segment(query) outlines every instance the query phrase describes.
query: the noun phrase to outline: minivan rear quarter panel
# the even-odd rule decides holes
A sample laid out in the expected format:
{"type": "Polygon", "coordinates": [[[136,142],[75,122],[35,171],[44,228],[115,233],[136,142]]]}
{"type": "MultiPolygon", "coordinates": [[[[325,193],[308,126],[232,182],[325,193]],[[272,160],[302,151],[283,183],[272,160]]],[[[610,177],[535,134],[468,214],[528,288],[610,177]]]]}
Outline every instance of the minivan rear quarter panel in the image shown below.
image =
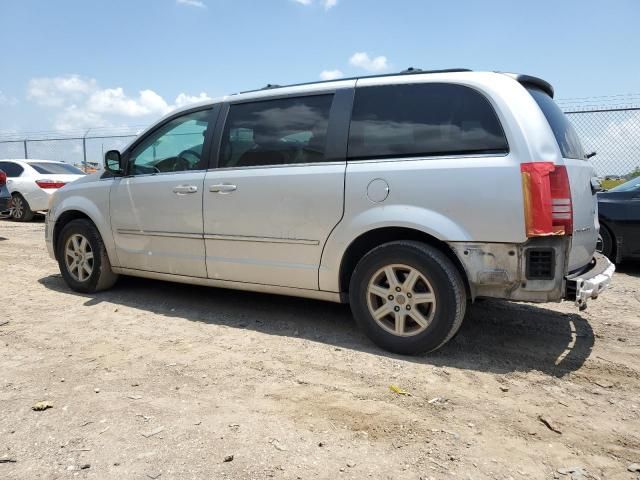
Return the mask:
{"type": "MultiPolygon", "coordinates": [[[[553,143],[538,140],[536,151],[529,144],[529,139],[537,134],[521,129],[526,120],[515,115],[512,109],[524,108],[533,114],[537,127],[547,127],[546,122],[525,90],[517,82],[503,75],[489,73],[467,76],[447,75],[447,82],[453,81],[476,90],[484,96],[494,109],[508,142],[509,152],[504,154],[433,156],[382,159],[348,160],[345,184],[345,215],[328,240],[324,250],[320,273],[320,289],[338,291],[340,287],[337,279],[341,260],[350,243],[362,234],[375,229],[390,226],[411,228],[428,234],[444,242],[479,242],[522,243],[526,241],[520,163],[538,155],[550,158],[553,154],[553,143]],[[368,185],[378,178],[387,183],[390,193],[384,201],[377,203],[371,200],[367,194],[368,185]]],[[[421,76],[415,75],[393,79],[398,85],[416,82],[443,82],[439,74],[421,76]]],[[[372,78],[359,80],[358,87],[389,84],[389,79],[372,78]]]]}

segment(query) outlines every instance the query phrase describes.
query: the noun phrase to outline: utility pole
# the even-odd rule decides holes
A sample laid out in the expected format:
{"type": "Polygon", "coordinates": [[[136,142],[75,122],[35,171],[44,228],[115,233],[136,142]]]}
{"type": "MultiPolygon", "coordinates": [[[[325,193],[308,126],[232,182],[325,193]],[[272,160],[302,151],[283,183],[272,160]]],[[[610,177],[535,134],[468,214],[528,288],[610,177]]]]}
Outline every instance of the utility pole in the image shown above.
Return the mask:
{"type": "Polygon", "coordinates": [[[87,135],[88,135],[91,129],[89,127],[85,133],[82,139],[83,147],[83,169],[86,174],[87,172],[87,160],[86,141],[87,135]]]}

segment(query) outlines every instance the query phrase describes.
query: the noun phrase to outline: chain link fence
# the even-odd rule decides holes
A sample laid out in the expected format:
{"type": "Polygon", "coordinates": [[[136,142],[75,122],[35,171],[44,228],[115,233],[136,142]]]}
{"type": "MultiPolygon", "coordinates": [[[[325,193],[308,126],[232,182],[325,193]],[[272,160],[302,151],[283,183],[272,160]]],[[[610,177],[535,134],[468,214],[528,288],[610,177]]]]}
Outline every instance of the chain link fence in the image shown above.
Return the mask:
{"type": "Polygon", "coordinates": [[[136,137],[135,132],[126,134],[75,136],[67,136],[53,137],[44,135],[40,136],[36,135],[23,139],[0,139],[0,159],[38,159],[62,161],[76,166],[87,172],[91,172],[102,168],[102,160],[106,151],[113,149],[120,150],[136,137]]]}
{"type": "MultiPolygon", "coordinates": [[[[597,152],[590,160],[600,177],[620,179],[640,174],[640,108],[627,108],[573,109],[564,111],[579,134],[587,153],[597,152]]],[[[63,161],[77,166],[87,171],[91,171],[102,168],[102,161],[105,152],[111,149],[121,149],[137,135],[130,128],[128,132],[115,134],[87,134],[80,136],[63,136],[55,137],[44,135],[34,135],[27,138],[16,138],[0,139],[0,158],[31,158],[63,161]]]]}
{"type": "Polygon", "coordinates": [[[607,109],[574,110],[565,112],[580,137],[586,153],[597,153],[590,160],[600,177],[615,179],[625,179],[640,174],[640,108],[611,108],[607,109]]]}

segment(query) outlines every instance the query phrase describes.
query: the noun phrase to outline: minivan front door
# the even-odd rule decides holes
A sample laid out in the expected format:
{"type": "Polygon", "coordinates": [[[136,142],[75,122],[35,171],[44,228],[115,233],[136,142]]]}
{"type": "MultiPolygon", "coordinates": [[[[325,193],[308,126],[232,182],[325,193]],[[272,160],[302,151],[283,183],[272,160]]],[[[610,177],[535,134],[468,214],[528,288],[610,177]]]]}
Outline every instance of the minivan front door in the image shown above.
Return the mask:
{"type": "Polygon", "coordinates": [[[228,108],[225,125],[220,134],[218,168],[207,172],[204,184],[204,234],[209,278],[230,281],[318,290],[318,271],[323,247],[331,231],[343,215],[346,136],[349,109],[343,107],[353,93],[349,88],[336,94],[319,94],[231,104],[228,108]]]}
{"type": "Polygon", "coordinates": [[[208,157],[205,146],[214,111],[209,109],[189,113],[170,119],[138,142],[128,153],[127,176],[115,180],[110,193],[111,224],[120,267],[155,272],[206,278],[206,271],[202,216],[203,185],[208,157]]]}

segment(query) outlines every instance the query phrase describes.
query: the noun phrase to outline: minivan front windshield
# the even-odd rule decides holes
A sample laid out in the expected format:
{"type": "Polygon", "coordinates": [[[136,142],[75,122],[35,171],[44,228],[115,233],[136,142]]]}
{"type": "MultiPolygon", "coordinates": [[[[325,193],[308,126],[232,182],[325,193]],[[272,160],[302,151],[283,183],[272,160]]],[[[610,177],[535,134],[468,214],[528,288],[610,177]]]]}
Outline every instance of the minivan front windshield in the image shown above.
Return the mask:
{"type": "Polygon", "coordinates": [[[607,191],[612,192],[625,192],[637,190],[640,190],[640,177],[636,177],[607,191]]]}

